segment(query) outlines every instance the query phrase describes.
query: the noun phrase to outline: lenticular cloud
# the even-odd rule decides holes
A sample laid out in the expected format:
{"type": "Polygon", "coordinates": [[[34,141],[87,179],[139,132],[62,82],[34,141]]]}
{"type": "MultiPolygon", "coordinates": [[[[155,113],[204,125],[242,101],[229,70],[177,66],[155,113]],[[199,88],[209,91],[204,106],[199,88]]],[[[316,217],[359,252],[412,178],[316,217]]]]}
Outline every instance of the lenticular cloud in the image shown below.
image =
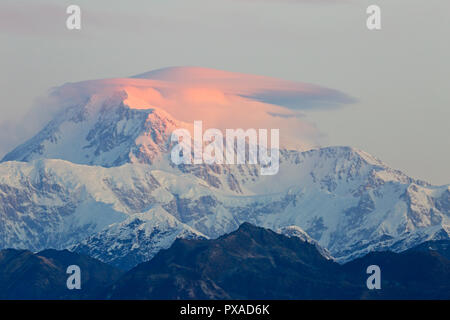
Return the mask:
{"type": "MultiPolygon", "coordinates": [[[[305,119],[304,112],[311,110],[335,108],[353,102],[352,98],[338,91],[310,84],[287,81],[268,77],[229,72],[195,67],[173,67],[152,71],[127,78],[121,78],[94,80],[66,84],[53,90],[48,100],[36,107],[34,113],[40,115],[41,123],[50,120],[62,107],[79,104],[93,96],[107,96],[116,92],[124,93],[124,103],[130,107],[138,109],[153,108],[163,109],[175,118],[184,122],[191,123],[196,120],[202,120],[205,128],[216,128],[220,129],[235,128],[247,129],[251,128],[280,129],[280,141],[283,146],[299,149],[306,149],[319,145],[322,136],[314,125],[305,119]],[[42,120],[42,116],[49,119],[42,120]]],[[[32,117],[36,123],[36,115],[32,117]]]]}

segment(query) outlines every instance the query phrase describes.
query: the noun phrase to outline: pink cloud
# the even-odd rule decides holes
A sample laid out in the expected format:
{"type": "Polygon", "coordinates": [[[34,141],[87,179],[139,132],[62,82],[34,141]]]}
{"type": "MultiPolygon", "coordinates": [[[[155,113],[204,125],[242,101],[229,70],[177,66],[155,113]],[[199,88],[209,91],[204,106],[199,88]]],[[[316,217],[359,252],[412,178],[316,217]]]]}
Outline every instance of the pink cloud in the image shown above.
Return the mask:
{"type": "Polygon", "coordinates": [[[196,120],[202,120],[205,128],[209,127],[222,129],[231,128],[279,128],[281,132],[281,141],[284,145],[307,148],[317,145],[323,137],[314,124],[308,121],[304,114],[304,110],[335,108],[354,101],[353,99],[338,91],[310,84],[287,81],[268,77],[229,72],[211,69],[192,67],[172,67],[153,71],[128,78],[95,80],[66,84],[54,90],[51,105],[58,106],[58,101],[75,104],[94,94],[107,94],[117,91],[126,93],[124,103],[135,109],[159,108],[164,110],[180,121],[191,123],[196,120]]]}

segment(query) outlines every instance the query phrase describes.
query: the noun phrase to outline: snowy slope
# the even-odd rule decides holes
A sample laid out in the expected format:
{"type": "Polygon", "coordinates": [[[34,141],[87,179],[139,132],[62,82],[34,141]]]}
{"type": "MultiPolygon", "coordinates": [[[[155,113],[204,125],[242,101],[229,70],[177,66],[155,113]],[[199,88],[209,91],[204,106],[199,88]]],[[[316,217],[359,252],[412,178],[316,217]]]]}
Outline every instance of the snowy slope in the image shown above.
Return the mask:
{"type": "Polygon", "coordinates": [[[204,239],[208,238],[187,225],[180,222],[161,207],[158,206],[145,212],[131,215],[123,222],[113,224],[104,230],[87,238],[80,243],[71,248],[71,250],[91,256],[118,267],[122,269],[127,270],[142,262],[150,260],[160,249],[168,249],[177,238],[190,239],[204,239]]]}
{"type": "MultiPolygon", "coordinates": [[[[91,251],[102,250],[107,251],[117,231],[117,224],[136,214],[160,206],[180,223],[207,237],[213,238],[236,229],[244,221],[275,229],[297,225],[341,262],[361,255],[370,250],[388,248],[399,251],[430,239],[448,238],[449,229],[450,191],[449,186],[437,187],[425,185],[401,175],[397,176],[381,167],[368,164],[353,149],[336,147],[331,150],[321,149],[298,154],[302,164],[297,167],[298,180],[296,185],[286,184],[285,189],[270,193],[241,193],[211,187],[206,181],[191,174],[163,171],[144,164],[127,164],[119,167],[109,168],[73,164],[62,160],[39,160],[32,162],[6,162],[0,165],[0,206],[1,230],[0,247],[28,248],[36,251],[45,248],[66,248],[94,235],[97,240],[84,242],[92,246],[91,251]],[[341,160],[345,154],[351,154],[354,159],[341,160]]],[[[125,247],[131,249],[139,237],[129,236],[130,242],[125,247]]],[[[136,230],[130,230],[129,222],[125,222],[126,229],[135,234],[142,224],[135,224],[136,230]]],[[[279,175],[272,184],[282,184],[279,175]]],[[[285,160],[282,166],[292,163],[285,160]]]]}

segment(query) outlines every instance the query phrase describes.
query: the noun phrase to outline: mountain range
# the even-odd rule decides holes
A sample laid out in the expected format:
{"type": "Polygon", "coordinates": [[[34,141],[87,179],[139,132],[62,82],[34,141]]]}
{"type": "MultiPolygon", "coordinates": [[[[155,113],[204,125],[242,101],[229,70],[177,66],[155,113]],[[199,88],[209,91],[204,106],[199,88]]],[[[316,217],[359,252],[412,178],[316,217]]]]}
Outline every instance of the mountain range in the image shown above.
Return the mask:
{"type": "Polygon", "coordinates": [[[245,222],[235,231],[212,240],[200,239],[177,239],[170,248],[161,250],[150,261],[142,263],[125,273],[92,258],[65,250],[61,251],[49,250],[34,254],[28,251],[8,249],[0,251],[0,277],[1,299],[111,299],[115,300],[156,299],[443,299],[450,299],[450,261],[447,256],[450,241],[446,240],[428,242],[401,253],[395,253],[388,251],[372,253],[342,265],[324,257],[313,244],[295,236],[289,237],[245,222]],[[81,290],[68,290],[66,286],[67,275],[64,270],[71,264],[79,264],[81,271],[81,290]],[[381,268],[381,290],[370,290],[366,287],[367,267],[375,264],[381,268]]]}
{"type": "MultiPolygon", "coordinates": [[[[48,249],[67,250],[97,259],[125,271],[151,259],[181,239],[200,241],[212,240],[234,231],[245,222],[273,230],[281,234],[302,239],[313,245],[327,259],[343,264],[375,251],[402,252],[430,241],[449,240],[450,226],[450,185],[436,186],[410,177],[363,151],[348,146],[335,146],[319,148],[281,148],[279,173],[272,176],[261,176],[258,165],[174,164],[170,161],[171,133],[178,128],[191,128],[192,124],[181,121],[162,108],[142,102],[142,91],[151,96],[163,97],[169,94],[162,89],[180,77],[180,69],[174,74],[163,70],[127,79],[97,80],[65,85],[54,92],[61,105],[49,123],[34,136],[4,156],[0,164],[0,249],[11,248],[39,252],[48,249]]],[[[197,83],[204,78],[204,71],[189,70],[190,83],[197,83]]],[[[265,99],[293,97],[292,92],[281,92],[265,99]]],[[[255,94],[248,92],[238,92],[242,99],[255,94]]],[[[308,99],[316,99],[312,92],[308,99]]],[[[264,86],[270,81],[263,78],[264,86]]],[[[224,78],[234,78],[227,73],[224,78]]]]}

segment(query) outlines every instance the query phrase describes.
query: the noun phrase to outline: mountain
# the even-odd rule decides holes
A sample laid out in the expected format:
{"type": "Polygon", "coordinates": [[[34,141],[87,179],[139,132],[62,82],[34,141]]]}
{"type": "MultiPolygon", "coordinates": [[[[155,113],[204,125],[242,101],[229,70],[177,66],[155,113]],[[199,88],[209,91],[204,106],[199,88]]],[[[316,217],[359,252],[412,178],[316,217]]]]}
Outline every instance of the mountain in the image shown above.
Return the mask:
{"type": "Polygon", "coordinates": [[[60,251],[51,249],[36,253],[25,250],[6,249],[0,251],[0,299],[219,299],[450,299],[450,260],[443,255],[450,244],[449,240],[431,241],[400,253],[385,252],[373,252],[342,265],[324,257],[315,243],[297,236],[286,236],[245,222],[235,231],[215,239],[176,239],[168,249],[161,249],[150,261],[142,263],[125,273],[113,267],[90,257],[65,250],[60,251]],[[369,290],[366,286],[368,265],[378,265],[381,271],[381,290],[369,290]],[[78,265],[81,271],[81,290],[68,290],[66,284],[69,275],[66,271],[69,265],[78,265]]]}
{"type": "Polygon", "coordinates": [[[36,299],[88,299],[101,295],[106,287],[110,285],[119,278],[121,272],[115,268],[87,256],[77,254],[67,251],[45,250],[35,254],[26,250],[5,249],[0,252],[0,299],[17,299],[21,300],[36,299]],[[70,275],[66,273],[67,267],[71,265],[76,265],[80,267],[81,273],[81,290],[68,290],[66,282],[70,275]]]}
{"type": "Polygon", "coordinates": [[[64,159],[76,164],[98,165],[106,167],[118,166],[127,163],[151,163],[156,156],[168,150],[167,142],[173,129],[182,126],[179,122],[168,116],[163,110],[147,109],[134,109],[127,106],[122,102],[128,97],[124,91],[111,93],[107,98],[93,96],[80,104],[64,108],[35,136],[6,155],[1,161],[30,161],[36,159],[64,159]]]}
{"type": "Polygon", "coordinates": [[[314,245],[306,242],[297,237],[287,237],[266,229],[244,223],[238,230],[213,240],[189,240],[177,239],[169,249],[160,251],[152,260],[141,264],[128,272],[109,288],[106,298],[113,299],[450,299],[450,261],[436,252],[430,251],[412,250],[404,253],[382,252],[371,253],[344,265],[340,265],[323,257],[314,245]],[[381,267],[381,290],[369,290],[366,286],[367,275],[366,270],[368,266],[374,264],[381,267]]]}
{"type": "Polygon", "coordinates": [[[144,261],[149,261],[159,250],[169,248],[177,238],[190,239],[204,239],[208,238],[187,225],[182,223],[162,208],[158,207],[151,209],[145,213],[132,215],[124,221],[113,225],[100,232],[89,237],[72,248],[75,252],[97,257],[100,260],[124,270],[128,270],[140,263],[144,261]]]}
{"type": "MultiPolygon", "coordinates": [[[[39,251],[49,248],[74,250],[126,270],[151,258],[161,249],[167,248],[178,238],[215,238],[233,231],[246,222],[281,232],[296,230],[295,236],[312,239],[324,255],[343,263],[377,250],[403,251],[430,240],[448,240],[450,231],[450,185],[434,186],[392,169],[378,159],[358,149],[338,146],[306,150],[280,149],[280,171],[275,175],[261,175],[258,165],[173,164],[170,158],[172,132],[177,128],[190,128],[191,124],[180,121],[166,111],[142,98],[143,91],[155,103],[182,90],[182,97],[199,98],[183,88],[167,89],[173,81],[173,73],[157,72],[130,79],[117,79],[66,84],[56,92],[62,107],[39,133],[5,156],[0,165],[0,247],[39,251]]],[[[196,85],[209,73],[201,71],[190,80],[196,85]]],[[[249,92],[239,92],[239,97],[257,94],[249,92]]],[[[270,80],[260,79],[266,87],[270,80]]],[[[292,91],[278,94],[292,96],[292,91]]],[[[224,88],[231,91],[231,83],[224,88]]],[[[295,87],[297,93],[304,87],[295,87]]]]}
{"type": "Polygon", "coordinates": [[[177,239],[169,250],[162,250],[150,261],[141,264],[127,273],[108,290],[108,298],[113,299],[277,299],[340,298],[351,297],[358,288],[339,279],[339,265],[323,257],[314,246],[296,237],[288,237],[244,223],[238,230],[214,240],[191,240],[177,239]],[[342,291],[336,290],[336,282],[345,289],[345,295],[341,297],[342,291]]]}

